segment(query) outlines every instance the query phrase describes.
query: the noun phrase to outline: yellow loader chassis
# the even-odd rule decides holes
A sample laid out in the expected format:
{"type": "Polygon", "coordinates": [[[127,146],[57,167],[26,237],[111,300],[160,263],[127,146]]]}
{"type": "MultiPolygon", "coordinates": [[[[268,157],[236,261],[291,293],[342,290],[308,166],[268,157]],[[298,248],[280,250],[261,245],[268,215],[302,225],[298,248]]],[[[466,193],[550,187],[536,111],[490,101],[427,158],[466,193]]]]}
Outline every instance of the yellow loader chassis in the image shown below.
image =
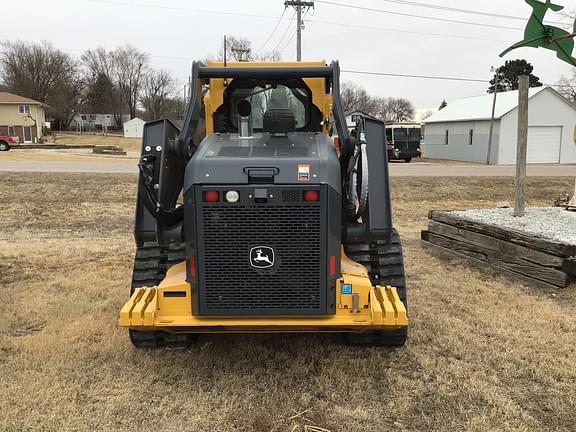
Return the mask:
{"type": "Polygon", "coordinates": [[[350,259],[342,252],[342,276],[337,282],[337,308],[335,314],[326,316],[297,316],[233,317],[219,316],[215,317],[195,316],[192,311],[191,286],[186,280],[185,261],[177,264],[168,269],[165,279],[157,286],[137,288],[129,300],[120,310],[119,325],[136,330],[164,331],[178,333],[228,333],[232,332],[245,333],[306,332],[361,332],[367,330],[396,330],[408,325],[406,308],[400,299],[395,287],[372,286],[366,268],[350,259]]]}

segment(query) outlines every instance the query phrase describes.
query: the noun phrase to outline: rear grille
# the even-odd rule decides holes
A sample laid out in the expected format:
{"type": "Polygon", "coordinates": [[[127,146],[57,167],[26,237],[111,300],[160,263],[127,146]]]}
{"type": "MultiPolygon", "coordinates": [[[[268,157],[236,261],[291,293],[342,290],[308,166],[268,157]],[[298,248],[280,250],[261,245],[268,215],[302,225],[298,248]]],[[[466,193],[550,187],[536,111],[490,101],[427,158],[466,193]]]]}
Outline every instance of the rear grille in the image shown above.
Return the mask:
{"type": "Polygon", "coordinates": [[[321,294],[326,289],[323,284],[321,259],[322,255],[321,208],[319,204],[272,205],[204,205],[200,212],[203,228],[198,234],[203,240],[202,255],[203,271],[201,275],[199,291],[201,314],[251,314],[260,313],[311,314],[323,310],[326,306],[321,294]],[[258,246],[271,246],[274,250],[276,263],[272,269],[254,269],[250,264],[250,249],[258,246]]]}
{"type": "Polygon", "coordinates": [[[300,190],[294,189],[287,189],[282,191],[282,201],[285,202],[299,202],[301,197],[302,193],[300,190]]]}

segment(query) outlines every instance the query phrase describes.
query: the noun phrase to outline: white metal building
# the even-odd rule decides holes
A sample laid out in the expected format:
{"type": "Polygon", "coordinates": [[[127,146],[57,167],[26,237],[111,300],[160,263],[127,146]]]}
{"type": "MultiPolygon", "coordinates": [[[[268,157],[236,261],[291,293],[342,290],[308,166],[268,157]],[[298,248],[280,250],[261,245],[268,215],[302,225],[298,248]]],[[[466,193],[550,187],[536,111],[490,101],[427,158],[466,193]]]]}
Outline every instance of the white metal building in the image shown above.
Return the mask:
{"type": "Polygon", "coordinates": [[[136,118],[130,120],[124,123],[123,127],[124,129],[124,137],[129,138],[143,138],[143,127],[146,122],[141,119],[136,117],[136,118]]]}
{"type": "Polygon", "coordinates": [[[346,121],[348,128],[353,128],[356,126],[356,122],[361,116],[369,118],[374,119],[376,118],[360,110],[356,110],[354,111],[350,111],[345,113],[346,121]]]}
{"type": "MultiPolygon", "coordinates": [[[[425,120],[424,154],[425,158],[466,161],[485,163],[487,158],[489,133],[493,101],[493,94],[457,100],[425,120]]],[[[529,99],[528,164],[576,164],[576,108],[552,88],[548,87],[530,88],[529,99]]],[[[491,164],[503,165],[516,163],[518,104],[518,90],[497,94],[493,138],[490,159],[491,164]]]]}

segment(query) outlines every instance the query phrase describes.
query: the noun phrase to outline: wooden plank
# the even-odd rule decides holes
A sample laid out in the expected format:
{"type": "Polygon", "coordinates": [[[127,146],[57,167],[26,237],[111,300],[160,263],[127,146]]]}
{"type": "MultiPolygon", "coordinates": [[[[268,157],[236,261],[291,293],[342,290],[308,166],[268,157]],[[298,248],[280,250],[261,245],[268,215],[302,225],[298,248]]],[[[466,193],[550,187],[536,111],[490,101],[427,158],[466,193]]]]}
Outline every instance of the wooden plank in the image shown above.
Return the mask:
{"type": "Polygon", "coordinates": [[[460,228],[497,238],[505,241],[545,252],[552,255],[568,258],[576,256],[576,245],[573,245],[539,237],[518,230],[494,226],[468,220],[448,212],[435,210],[430,212],[430,219],[460,228]]]}
{"type": "Polygon", "coordinates": [[[505,241],[500,239],[466,230],[432,220],[429,223],[428,230],[437,234],[460,241],[477,245],[488,250],[492,250],[496,254],[506,254],[515,257],[524,261],[547,267],[561,269],[563,265],[564,259],[560,257],[505,241]]]}
{"type": "Polygon", "coordinates": [[[428,231],[423,238],[429,242],[461,254],[492,265],[498,268],[503,268],[513,272],[563,288],[569,285],[571,278],[565,273],[556,269],[538,265],[530,262],[525,261],[520,257],[503,253],[481,246],[456,240],[433,233],[428,231]]]}
{"type": "Polygon", "coordinates": [[[576,277],[576,258],[568,258],[563,261],[562,270],[569,274],[570,275],[576,277]]]}
{"type": "Polygon", "coordinates": [[[483,270],[495,270],[509,278],[530,287],[540,287],[545,289],[558,290],[560,287],[520,274],[509,270],[505,268],[498,267],[497,265],[487,263],[443,247],[426,241],[422,241],[422,246],[426,249],[442,257],[453,259],[455,258],[460,259],[474,267],[483,270]]]}

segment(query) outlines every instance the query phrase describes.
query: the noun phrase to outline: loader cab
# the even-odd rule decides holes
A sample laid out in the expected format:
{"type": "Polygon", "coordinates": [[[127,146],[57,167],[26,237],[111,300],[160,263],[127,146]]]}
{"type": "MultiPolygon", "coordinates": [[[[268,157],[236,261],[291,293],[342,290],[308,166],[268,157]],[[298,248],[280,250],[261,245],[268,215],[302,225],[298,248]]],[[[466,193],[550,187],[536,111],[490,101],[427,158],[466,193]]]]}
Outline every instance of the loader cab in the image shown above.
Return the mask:
{"type": "MultiPolygon", "coordinates": [[[[238,133],[238,106],[241,100],[249,101],[251,108],[251,119],[254,132],[266,132],[264,119],[267,112],[275,110],[283,110],[291,113],[295,121],[294,132],[328,132],[332,97],[325,78],[297,78],[295,79],[208,79],[208,90],[204,98],[206,133],[238,133]]],[[[267,64],[279,67],[294,66],[290,61],[267,64]]],[[[231,67],[245,67],[247,63],[227,63],[231,67]]],[[[323,62],[307,62],[306,66],[322,66],[323,62]]],[[[218,62],[210,62],[209,66],[223,66],[218,62]]],[[[257,63],[248,63],[252,65],[260,65],[257,63]]]]}

